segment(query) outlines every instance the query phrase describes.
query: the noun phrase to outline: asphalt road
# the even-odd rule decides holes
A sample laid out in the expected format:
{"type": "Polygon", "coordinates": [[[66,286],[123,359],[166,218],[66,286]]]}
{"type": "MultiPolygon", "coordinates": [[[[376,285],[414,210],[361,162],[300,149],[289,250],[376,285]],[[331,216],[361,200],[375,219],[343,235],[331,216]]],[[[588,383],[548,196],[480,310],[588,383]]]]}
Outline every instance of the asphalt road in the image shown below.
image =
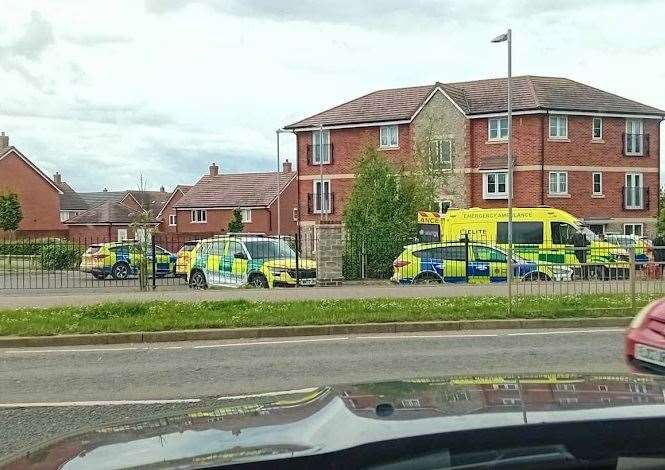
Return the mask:
{"type": "Polygon", "coordinates": [[[622,357],[622,329],[608,328],[583,330],[501,330],[464,332],[293,338],[272,340],[165,343],[150,345],[121,345],[105,347],[30,348],[0,350],[0,423],[0,456],[54,436],[110,421],[130,420],[176,410],[196,408],[212,402],[221,396],[300,388],[326,384],[347,383],[454,374],[470,374],[522,372],[627,372],[622,357]],[[162,400],[177,400],[173,404],[162,400]]]}

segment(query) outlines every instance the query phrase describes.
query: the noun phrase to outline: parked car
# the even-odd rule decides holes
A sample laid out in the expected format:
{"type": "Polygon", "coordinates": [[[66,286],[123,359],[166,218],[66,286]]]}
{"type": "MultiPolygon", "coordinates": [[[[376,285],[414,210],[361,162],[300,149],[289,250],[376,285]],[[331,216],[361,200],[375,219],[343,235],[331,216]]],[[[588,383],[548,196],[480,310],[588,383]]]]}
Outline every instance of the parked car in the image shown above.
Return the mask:
{"type": "Polygon", "coordinates": [[[233,286],[238,287],[248,285],[258,287],[295,286],[297,277],[300,285],[310,286],[316,283],[316,264],[313,260],[299,258],[286,241],[264,236],[247,236],[233,235],[211,238],[200,241],[190,254],[189,286],[193,288],[206,288],[210,286],[233,286]]]}
{"type": "MultiPolygon", "coordinates": [[[[144,255],[138,242],[131,240],[126,240],[121,242],[113,242],[90,245],[81,257],[80,271],[90,273],[97,279],[104,279],[109,276],[117,280],[122,280],[138,273],[144,255]]],[[[156,262],[156,275],[161,277],[173,272],[177,256],[158,246],[155,248],[156,262]]],[[[148,271],[152,271],[152,254],[147,253],[148,271]]]]}
{"type": "Polygon", "coordinates": [[[646,238],[635,235],[611,234],[606,234],[604,239],[608,242],[622,247],[626,249],[633,247],[635,248],[635,258],[637,263],[645,263],[649,261],[649,256],[652,251],[652,242],[646,238]]]}
{"type": "MultiPolygon", "coordinates": [[[[489,283],[506,281],[508,272],[506,251],[480,243],[469,243],[467,253],[465,243],[423,243],[408,245],[393,263],[394,273],[390,281],[405,284],[415,284],[449,282],[489,283]]],[[[538,263],[514,256],[514,277],[523,280],[547,280],[568,281],[572,280],[573,270],[566,266],[542,262],[538,263]]]]}
{"type": "Polygon", "coordinates": [[[194,249],[198,244],[200,240],[192,240],[184,243],[184,245],[180,248],[176,254],[176,261],[174,271],[174,275],[177,277],[184,277],[186,278],[189,273],[191,264],[191,254],[194,249]]]}
{"type": "Polygon", "coordinates": [[[642,309],[630,324],[625,337],[625,355],[628,362],[633,368],[639,371],[656,372],[665,375],[665,298],[653,302],[642,309]]]}

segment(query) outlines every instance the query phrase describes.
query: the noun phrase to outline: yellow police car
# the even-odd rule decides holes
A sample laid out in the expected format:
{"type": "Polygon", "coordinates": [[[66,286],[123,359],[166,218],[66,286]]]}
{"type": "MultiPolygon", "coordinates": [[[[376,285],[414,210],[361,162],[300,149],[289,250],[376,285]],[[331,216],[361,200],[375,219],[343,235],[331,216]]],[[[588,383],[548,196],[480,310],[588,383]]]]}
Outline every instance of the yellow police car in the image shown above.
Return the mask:
{"type": "MultiPolygon", "coordinates": [[[[147,269],[152,272],[152,255],[149,251],[145,256],[138,242],[131,240],[90,245],[84,253],[79,267],[80,271],[92,274],[94,278],[102,280],[109,276],[117,280],[123,280],[138,273],[143,257],[147,256],[147,269]]],[[[161,247],[155,246],[156,268],[155,273],[158,277],[162,277],[174,271],[175,267],[176,256],[161,247]]]]}
{"type": "Polygon", "coordinates": [[[201,240],[190,253],[189,285],[193,288],[202,289],[211,286],[241,287],[247,285],[257,287],[295,286],[297,278],[299,286],[313,286],[316,282],[316,264],[314,260],[300,258],[286,240],[263,236],[230,235],[201,240]]]}
{"type": "MultiPolygon", "coordinates": [[[[483,244],[472,242],[467,244],[461,242],[457,243],[420,243],[406,246],[401,254],[393,263],[394,273],[390,281],[401,284],[452,283],[467,283],[478,284],[506,281],[508,271],[507,254],[503,250],[483,244]]],[[[523,280],[545,280],[572,281],[573,271],[570,267],[548,263],[529,261],[514,255],[513,270],[513,278],[523,280]]]]}

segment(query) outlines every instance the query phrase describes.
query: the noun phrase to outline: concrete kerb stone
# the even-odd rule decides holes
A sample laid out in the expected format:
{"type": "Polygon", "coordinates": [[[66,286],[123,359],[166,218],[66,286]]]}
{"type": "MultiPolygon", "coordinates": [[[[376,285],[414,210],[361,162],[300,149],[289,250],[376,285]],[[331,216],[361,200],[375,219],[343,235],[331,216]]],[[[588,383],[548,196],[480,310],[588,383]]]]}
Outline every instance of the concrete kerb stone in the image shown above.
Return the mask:
{"type": "Polygon", "coordinates": [[[213,329],[94,334],[23,337],[0,337],[0,348],[45,347],[165,342],[209,340],[254,339],[258,338],[332,335],[399,333],[425,331],[443,331],[513,329],[604,327],[626,327],[633,317],[597,317],[593,318],[528,319],[511,319],[409,322],[324,325],[317,325],[253,328],[213,329]]]}

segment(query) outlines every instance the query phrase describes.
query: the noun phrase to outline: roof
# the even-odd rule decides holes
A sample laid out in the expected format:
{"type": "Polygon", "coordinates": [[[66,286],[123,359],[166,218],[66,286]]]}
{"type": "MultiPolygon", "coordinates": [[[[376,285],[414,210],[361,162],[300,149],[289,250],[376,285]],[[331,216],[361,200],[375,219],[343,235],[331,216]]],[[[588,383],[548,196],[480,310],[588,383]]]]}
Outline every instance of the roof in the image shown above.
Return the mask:
{"type": "Polygon", "coordinates": [[[81,192],[77,193],[85,202],[89,207],[94,207],[108,201],[119,202],[125,195],[127,191],[101,191],[97,192],[81,192]]]}
{"type": "MultiPolygon", "coordinates": [[[[443,91],[465,115],[470,116],[481,114],[507,112],[507,77],[482,80],[451,83],[435,83],[430,85],[390,89],[376,91],[347,102],[287,126],[287,130],[312,127],[411,120],[432,93],[437,90],[443,91]]],[[[566,78],[525,75],[512,78],[513,95],[512,100],[513,111],[540,110],[558,110],[605,113],[638,114],[665,116],[665,111],[566,78]]]]}
{"type": "Polygon", "coordinates": [[[13,153],[26,163],[27,165],[41,177],[60,194],[62,193],[62,190],[56,185],[54,181],[50,178],[31,161],[16,148],[12,146],[7,147],[7,148],[0,150],[0,160],[1,160],[10,154],[13,153]]]}
{"type": "MultiPolygon", "coordinates": [[[[126,225],[132,223],[137,213],[136,209],[124,205],[117,202],[107,201],[63,222],[68,225],[107,224],[113,224],[126,225]]],[[[154,223],[158,222],[155,218],[154,223]]]]}
{"type": "Polygon", "coordinates": [[[62,192],[60,196],[60,210],[85,210],[89,208],[88,203],[79,195],[81,194],[75,192],[73,188],[67,183],[63,181],[57,182],[56,180],[55,184],[59,187],[62,192]]]}
{"type": "MultiPolygon", "coordinates": [[[[252,173],[222,174],[215,176],[205,175],[173,206],[177,208],[204,208],[217,207],[226,208],[249,207],[268,207],[277,196],[277,183],[276,172],[266,172],[264,173],[252,173]]],[[[279,172],[281,192],[296,176],[296,172],[279,172]]]]}
{"type": "Polygon", "coordinates": [[[174,196],[179,192],[183,194],[183,195],[187,193],[192,186],[190,185],[177,185],[174,189],[170,194],[167,200],[162,204],[160,209],[157,213],[157,218],[160,218],[164,210],[168,205],[174,196]]]}
{"type": "Polygon", "coordinates": [[[125,193],[130,194],[142,207],[152,209],[155,214],[160,212],[162,208],[171,195],[171,192],[159,191],[146,191],[130,190],[125,193]]]}

